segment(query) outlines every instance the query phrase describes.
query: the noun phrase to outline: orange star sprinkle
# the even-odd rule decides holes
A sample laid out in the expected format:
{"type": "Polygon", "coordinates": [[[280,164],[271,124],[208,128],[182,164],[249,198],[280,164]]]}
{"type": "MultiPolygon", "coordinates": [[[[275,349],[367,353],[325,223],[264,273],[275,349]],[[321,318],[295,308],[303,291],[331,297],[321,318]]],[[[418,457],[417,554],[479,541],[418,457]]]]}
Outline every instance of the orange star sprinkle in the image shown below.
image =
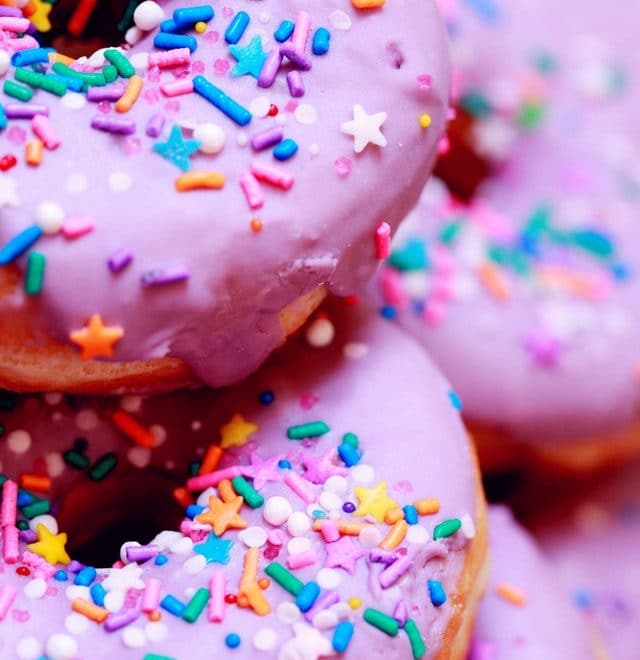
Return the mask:
{"type": "Polygon", "coordinates": [[[228,502],[224,502],[216,496],[209,497],[209,510],[202,513],[195,517],[197,521],[211,525],[216,536],[220,536],[229,529],[243,529],[247,527],[247,523],[239,514],[240,509],[244,501],[243,497],[238,496],[228,502]]]}
{"type": "Polygon", "coordinates": [[[124,335],[124,330],[118,326],[105,326],[99,314],[94,314],[90,319],[86,327],[80,330],[72,331],[69,336],[71,341],[81,347],[82,351],[81,356],[82,360],[90,360],[96,357],[111,357],[113,354],[113,347],[124,335]]]}

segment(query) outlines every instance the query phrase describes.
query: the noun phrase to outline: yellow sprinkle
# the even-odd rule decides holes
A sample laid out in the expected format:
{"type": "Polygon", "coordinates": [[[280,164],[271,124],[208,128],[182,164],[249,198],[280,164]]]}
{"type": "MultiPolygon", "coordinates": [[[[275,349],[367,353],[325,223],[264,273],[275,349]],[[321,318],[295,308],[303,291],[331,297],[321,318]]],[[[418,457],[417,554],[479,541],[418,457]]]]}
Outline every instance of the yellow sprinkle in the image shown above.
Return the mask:
{"type": "Polygon", "coordinates": [[[351,597],[347,602],[351,609],[355,610],[359,609],[362,605],[362,599],[355,597],[351,597]]]}
{"type": "Polygon", "coordinates": [[[207,24],[205,22],[201,21],[195,24],[195,31],[199,34],[201,34],[205,32],[207,28],[207,24]]]}
{"type": "Polygon", "coordinates": [[[420,115],[419,119],[419,123],[421,127],[421,128],[425,129],[429,127],[432,123],[432,119],[430,115],[425,113],[424,113],[420,115]]]}

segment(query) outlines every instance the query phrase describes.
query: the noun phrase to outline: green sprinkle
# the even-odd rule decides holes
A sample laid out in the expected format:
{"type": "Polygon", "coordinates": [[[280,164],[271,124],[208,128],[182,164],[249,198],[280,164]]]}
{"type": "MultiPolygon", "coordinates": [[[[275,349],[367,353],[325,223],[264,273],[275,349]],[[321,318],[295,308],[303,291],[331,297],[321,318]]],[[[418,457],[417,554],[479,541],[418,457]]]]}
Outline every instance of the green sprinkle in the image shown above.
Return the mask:
{"type": "Polygon", "coordinates": [[[243,476],[236,476],[231,480],[232,486],[236,493],[244,498],[245,503],[252,509],[256,509],[260,507],[264,504],[264,497],[257,491],[253,487],[243,476]]]}
{"type": "Polygon", "coordinates": [[[63,459],[67,465],[75,469],[84,470],[88,468],[90,464],[88,457],[83,454],[74,450],[70,450],[63,454],[63,459]]]}
{"type": "Polygon", "coordinates": [[[450,245],[455,242],[463,227],[463,223],[460,221],[452,221],[442,226],[439,232],[439,240],[442,244],[446,245],[450,245]]]}
{"type": "Polygon", "coordinates": [[[3,90],[6,95],[10,97],[23,102],[27,102],[31,100],[34,94],[33,90],[18,84],[16,82],[6,79],[3,86],[3,90]]]}
{"type": "Polygon", "coordinates": [[[0,486],[2,486],[5,482],[9,480],[9,478],[8,476],[4,474],[0,474],[0,486]]]}
{"type": "Polygon", "coordinates": [[[426,651],[426,646],[414,620],[409,618],[405,623],[404,630],[410,642],[413,658],[417,660],[425,655],[426,651]]]}
{"type": "Polygon", "coordinates": [[[129,2],[126,9],[117,25],[117,32],[123,33],[127,31],[133,24],[135,10],[140,3],[140,0],[129,0],[129,2]]]}
{"type": "Polygon", "coordinates": [[[321,421],[316,421],[289,427],[287,430],[287,438],[294,440],[299,440],[307,438],[322,436],[330,431],[330,427],[325,423],[321,421]]]}
{"type": "Polygon", "coordinates": [[[189,623],[195,623],[202,613],[210,598],[210,592],[208,589],[201,587],[195,593],[186,607],[182,615],[182,618],[189,623]]]}
{"type": "Polygon", "coordinates": [[[15,69],[14,74],[15,80],[35,88],[40,88],[44,77],[43,74],[24,68],[19,67],[15,69]]]}
{"type": "Polygon", "coordinates": [[[111,83],[118,79],[118,71],[116,67],[112,65],[105,65],[102,70],[102,74],[104,78],[107,83],[111,83]]]}
{"type": "Polygon", "coordinates": [[[460,519],[454,518],[443,521],[434,527],[433,535],[433,539],[435,540],[448,537],[454,534],[460,529],[462,524],[460,519]]]}
{"type": "Polygon", "coordinates": [[[25,506],[21,508],[22,513],[26,518],[30,520],[37,516],[48,514],[50,511],[50,504],[48,500],[44,499],[35,501],[30,504],[25,506]]]}
{"type": "Polygon", "coordinates": [[[545,114],[545,106],[538,104],[530,103],[522,106],[519,111],[517,119],[519,125],[526,129],[537,126],[543,119],[545,114]]]}
{"type": "Polygon", "coordinates": [[[16,527],[17,527],[19,531],[26,531],[30,527],[28,522],[25,520],[21,520],[16,523],[16,527]]]}
{"type": "Polygon", "coordinates": [[[40,293],[43,288],[44,277],[46,261],[46,257],[41,253],[33,251],[29,253],[27,260],[27,264],[24,284],[25,292],[28,296],[34,296],[40,293]]]}
{"type": "Polygon", "coordinates": [[[114,470],[117,465],[118,460],[116,455],[113,453],[108,453],[103,456],[94,464],[89,472],[89,477],[94,481],[99,481],[105,478],[114,470]]]}
{"type": "Polygon", "coordinates": [[[199,461],[192,461],[189,465],[189,475],[190,477],[194,477],[198,475],[201,466],[201,462],[199,461]]]}
{"type": "Polygon", "coordinates": [[[152,653],[148,653],[143,656],[143,660],[177,660],[176,658],[172,656],[168,656],[160,655],[152,653]]]}
{"type": "Polygon", "coordinates": [[[53,77],[48,75],[44,75],[40,87],[43,90],[58,96],[61,97],[65,95],[67,91],[67,87],[64,82],[53,77]]]}
{"type": "Polygon", "coordinates": [[[113,49],[109,49],[104,52],[104,57],[116,68],[119,75],[124,78],[131,78],[135,73],[135,69],[127,57],[123,55],[120,51],[113,49]]]}
{"type": "Polygon", "coordinates": [[[265,573],[284,589],[292,595],[297,597],[305,585],[300,580],[283,566],[275,561],[265,567],[265,573]]]}
{"type": "Polygon", "coordinates": [[[399,624],[397,620],[377,610],[368,607],[363,613],[363,617],[366,622],[390,636],[397,636],[399,629],[399,624]]]}
{"type": "Polygon", "coordinates": [[[342,443],[350,445],[356,449],[358,449],[359,445],[359,440],[358,436],[350,432],[348,432],[343,435],[342,439],[342,443]]]}
{"type": "Polygon", "coordinates": [[[73,69],[62,62],[55,62],[52,67],[53,71],[59,75],[76,79],[83,81],[86,86],[105,86],[106,82],[104,74],[100,73],[80,72],[73,69]]]}

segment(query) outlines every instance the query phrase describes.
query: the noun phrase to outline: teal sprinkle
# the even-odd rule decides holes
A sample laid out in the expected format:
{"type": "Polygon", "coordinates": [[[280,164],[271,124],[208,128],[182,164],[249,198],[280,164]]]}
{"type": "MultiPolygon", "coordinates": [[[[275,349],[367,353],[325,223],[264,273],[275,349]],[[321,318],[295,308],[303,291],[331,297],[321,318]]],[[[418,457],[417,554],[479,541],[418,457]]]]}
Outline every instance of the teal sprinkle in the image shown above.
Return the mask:
{"type": "Polygon", "coordinates": [[[538,71],[544,75],[548,75],[553,73],[557,70],[558,66],[557,60],[555,58],[550,52],[545,51],[541,51],[533,55],[532,64],[538,71]]]}
{"type": "Polygon", "coordinates": [[[611,239],[604,234],[595,230],[577,230],[571,233],[571,240],[575,245],[597,257],[604,259],[611,257],[614,253],[614,249],[611,239]]]}
{"type": "Polygon", "coordinates": [[[530,271],[530,266],[524,254],[517,248],[501,245],[493,244],[488,247],[488,258],[493,262],[501,266],[510,268],[519,274],[524,275],[530,271]]]}
{"type": "Polygon", "coordinates": [[[441,243],[445,245],[450,245],[455,242],[461,231],[463,226],[463,222],[456,220],[443,225],[440,230],[438,238],[441,243]]]}
{"type": "Polygon", "coordinates": [[[462,95],[460,102],[461,107],[473,116],[477,118],[487,117],[493,113],[492,107],[487,97],[481,91],[472,91],[462,95]]]}
{"type": "Polygon", "coordinates": [[[405,243],[404,247],[393,251],[388,260],[388,264],[401,271],[412,271],[423,270],[427,268],[429,264],[427,254],[426,244],[423,240],[416,238],[411,238],[405,243]]]}

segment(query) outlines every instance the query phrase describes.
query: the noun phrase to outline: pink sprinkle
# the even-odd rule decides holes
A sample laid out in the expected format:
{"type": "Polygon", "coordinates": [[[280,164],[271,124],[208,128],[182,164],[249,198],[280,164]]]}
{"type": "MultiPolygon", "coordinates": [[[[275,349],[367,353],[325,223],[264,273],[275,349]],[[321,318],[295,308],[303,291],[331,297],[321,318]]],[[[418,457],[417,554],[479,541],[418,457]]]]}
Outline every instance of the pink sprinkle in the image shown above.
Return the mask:
{"type": "Polygon", "coordinates": [[[16,33],[22,33],[27,31],[31,23],[28,19],[17,17],[12,17],[9,16],[5,17],[0,17],[0,29],[16,33]]]}
{"type": "Polygon", "coordinates": [[[180,113],[180,105],[179,101],[172,100],[165,103],[164,108],[167,114],[174,116],[180,113]]]}
{"type": "Polygon", "coordinates": [[[103,101],[98,104],[97,108],[100,113],[105,114],[109,114],[112,110],[111,104],[107,101],[103,101]]]}
{"type": "Polygon", "coordinates": [[[76,239],[92,231],[95,227],[95,223],[92,218],[82,217],[66,219],[61,230],[64,237],[70,240],[76,239]]]}
{"type": "Polygon", "coordinates": [[[295,181],[295,176],[287,171],[274,165],[260,161],[254,160],[251,165],[251,172],[258,180],[285,191],[290,189],[293,185],[295,181]]]}
{"type": "Polygon", "coordinates": [[[53,127],[48,117],[44,115],[35,115],[33,118],[31,123],[34,134],[41,139],[45,147],[49,150],[54,150],[61,144],[61,140],[57,132],[53,127]]]}
{"type": "Polygon", "coordinates": [[[143,91],[142,96],[142,100],[146,103],[150,105],[155,104],[159,102],[161,98],[158,90],[156,89],[147,88],[143,91]]]}
{"type": "Polygon", "coordinates": [[[16,564],[19,558],[19,531],[15,524],[7,524],[2,528],[3,546],[3,559],[8,564],[16,564]]]}
{"type": "Polygon", "coordinates": [[[32,49],[41,47],[37,40],[29,35],[26,35],[21,38],[9,39],[5,42],[6,49],[11,50],[16,52],[19,51],[32,49]]]}
{"type": "Polygon", "coordinates": [[[311,393],[304,393],[299,399],[300,407],[305,410],[311,410],[319,401],[318,397],[311,393]]]}
{"type": "Polygon", "coordinates": [[[226,18],[230,18],[233,16],[234,12],[234,10],[230,7],[224,7],[223,10],[223,16],[226,18]]]}
{"type": "Polygon", "coordinates": [[[450,148],[450,142],[448,136],[444,135],[440,140],[438,146],[438,155],[443,155],[449,152],[450,148]]]}
{"type": "Polygon", "coordinates": [[[320,526],[320,530],[323,538],[325,542],[330,543],[337,541],[340,537],[340,533],[336,524],[334,520],[326,519],[321,521],[320,526]]]}
{"type": "Polygon", "coordinates": [[[212,31],[207,31],[204,35],[204,40],[212,43],[216,43],[219,39],[219,33],[214,30],[210,30],[212,31]]]}
{"type": "Polygon", "coordinates": [[[146,582],[144,594],[141,607],[142,612],[147,613],[153,612],[158,608],[161,585],[161,581],[156,578],[149,578],[146,582]]]}
{"type": "Polygon", "coordinates": [[[208,617],[209,621],[218,623],[223,621],[224,617],[225,609],[226,575],[223,571],[215,571],[211,576],[209,586],[211,597],[208,606],[208,617]]]}
{"type": "Polygon", "coordinates": [[[177,66],[188,66],[191,62],[191,51],[187,48],[178,48],[173,50],[152,52],[149,56],[148,65],[150,70],[174,67],[177,66]]]}
{"type": "Polygon", "coordinates": [[[166,96],[172,98],[176,96],[186,95],[193,93],[193,82],[191,78],[162,84],[160,87],[161,92],[166,96]]]}
{"type": "Polygon", "coordinates": [[[315,564],[317,561],[317,556],[314,550],[312,549],[305,552],[292,555],[289,555],[287,559],[287,564],[290,569],[295,570],[315,564]]]}
{"type": "MultiPolygon", "coordinates": [[[[149,69],[147,76],[148,81],[154,83],[159,83],[161,76],[160,68],[156,66],[149,69]]],[[[148,90],[151,91],[153,90],[148,90]]]]}
{"type": "Polygon", "coordinates": [[[230,68],[230,64],[227,60],[223,59],[217,59],[214,63],[214,72],[216,75],[221,77],[226,75],[230,68]]]}
{"type": "Polygon", "coordinates": [[[387,222],[383,221],[377,226],[375,233],[375,249],[376,259],[380,260],[384,260],[389,257],[391,250],[391,227],[387,222]]]}
{"type": "Polygon", "coordinates": [[[3,527],[7,525],[15,525],[17,516],[17,495],[18,491],[17,482],[10,480],[4,482],[2,489],[2,502],[0,510],[0,525],[3,527]]]}
{"type": "Polygon", "coordinates": [[[334,163],[335,168],[337,173],[340,177],[345,177],[351,172],[352,166],[352,160],[347,157],[338,157],[334,163]]]}
{"type": "Polygon", "coordinates": [[[133,136],[128,136],[124,141],[122,147],[123,152],[127,156],[131,156],[140,153],[142,146],[140,138],[133,136]]]}
{"type": "Polygon", "coordinates": [[[423,90],[430,90],[432,86],[433,81],[433,77],[429,74],[422,74],[417,77],[416,81],[419,88],[423,90]]]}
{"type": "Polygon", "coordinates": [[[286,538],[285,534],[282,530],[278,529],[270,529],[267,534],[267,538],[269,543],[276,546],[282,546],[286,538]]]}
{"type": "Polygon", "coordinates": [[[446,306],[443,302],[435,300],[429,300],[424,308],[423,315],[423,319],[427,325],[435,327],[441,323],[446,313],[446,306]]]}
{"type": "Polygon", "coordinates": [[[261,186],[256,178],[250,172],[246,172],[240,179],[240,185],[250,208],[252,210],[261,208],[264,203],[264,197],[261,186]]]}
{"type": "Polygon", "coordinates": [[[447,302],[451,300],[454,292],[451,278],[435,277],[431,291],[432,296],[436,299],[443,302],[447,302]]]}
{"type": "Polygon", "coordinates": [[[385,303],[401,309],[406,308],[409,302],[409,298],[402,284],[401,276],[399,272],[389,267],[383,267],[379,280],[379,285],[382,297],[385,303]]]}
{"type": "Polygon", "coordinates": [[[25,130],[18,126],[12,126],[7,132],[7,138],[10,143],[15,146],[20,146],[24,144],[26,140],[27,135],[25,130]]]}
{"type": "Polygon", "coordinates": [[[312,484],[295,472],[289,470],[285,476],[284,481],[291,489],[295,493],[304,501],[309,504],[315,501],[316,495],[315,489],[313,488],[312,484]]]}
{"type": "Polygon", "coordinates": [[[240,466],[231,466],[231,467],[216,471],[211,473],[190,478],[186,481],[186,486],[189,491],[203,491],[210,487],[218,485],[221,480],[228,479],[232,479],[243,474],[240,466]]]}
{"type": "Polygon", "coordinates": [[[15,608],[11,613],[12,618],[19,623],[26,623],[31,619],[31,615],[29,611],[15,608]]]}
{"type": "Polygon", "coordinates": [[[284,108],[285,112],[290,113],[294,113],[297,108],[299,104],[299,102],[295,99],[289,99],[285,105],[284,108]]]}
{"type": "Polygon", "coordinates": [[[191,71],[194,73],[198,73],[201,74],[205,73],[206,69],[206,66],[203,60],[197,60],[192,63],[191,71]]]}

